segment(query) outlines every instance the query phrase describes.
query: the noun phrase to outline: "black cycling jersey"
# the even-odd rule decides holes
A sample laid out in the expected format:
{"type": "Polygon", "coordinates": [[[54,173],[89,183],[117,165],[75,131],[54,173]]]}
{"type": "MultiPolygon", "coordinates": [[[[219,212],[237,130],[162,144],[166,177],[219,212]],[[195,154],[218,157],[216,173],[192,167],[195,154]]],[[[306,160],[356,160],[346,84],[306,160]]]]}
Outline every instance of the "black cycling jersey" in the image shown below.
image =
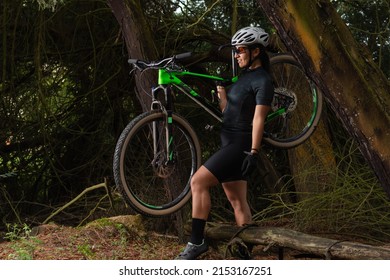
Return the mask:
{"type": "Polygon", "coordinates": [[[260,67],[253,70],[247,70],[242,73],[237,81],[227,93],[227,105],[223,113],[223,122],[221,134],[221,140],[222,144],[221,149],[208,159],[204,165],[220,182],[226,182],[240,180],[245,180],[241,173],[241,169],[242,163],[246,156],[245,151],[250,151],[252,142],[252,123],[256,105],[271,105],[273,97],[273,88],[271,79],[269,75],[263,68],[260,67]]]}
{"type": "Polygon", "coordinates": [[[243,72],[236,83],[232,85],[231,89],[228,91],[227,96],[228,102],[223,114],[223,128],[230,131],[252,132],[252,123],[256,105],[271,105],[273,97],[273,87],[271,79],[269,75],[261,66],[253,70],[247,70],[243,72]]]}

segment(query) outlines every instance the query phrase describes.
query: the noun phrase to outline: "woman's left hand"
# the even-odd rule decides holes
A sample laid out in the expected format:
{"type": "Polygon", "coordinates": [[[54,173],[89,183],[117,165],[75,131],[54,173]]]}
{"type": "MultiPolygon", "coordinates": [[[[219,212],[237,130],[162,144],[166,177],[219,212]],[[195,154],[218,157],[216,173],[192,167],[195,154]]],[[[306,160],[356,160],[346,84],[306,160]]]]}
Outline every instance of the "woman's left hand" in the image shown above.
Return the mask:
{"type": "Polygon", "coordinates": [[[241,169],[243,177],[246,178],[250,176],[256,168],[258,163],[258,153],[247,153],[247,155],[243,162],[241,169]]]}

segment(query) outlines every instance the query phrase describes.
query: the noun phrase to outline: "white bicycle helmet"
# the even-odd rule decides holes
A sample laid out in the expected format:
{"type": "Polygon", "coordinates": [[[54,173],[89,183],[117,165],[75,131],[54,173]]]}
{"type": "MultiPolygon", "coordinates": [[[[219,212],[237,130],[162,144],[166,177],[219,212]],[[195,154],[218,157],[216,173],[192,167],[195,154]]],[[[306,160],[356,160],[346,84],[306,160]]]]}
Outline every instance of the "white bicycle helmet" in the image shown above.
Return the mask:
{"type": "Polygon", "coordinates": [[[258,27],[249,27],[251,26],[240,29],[236,32],[232,38],[231,43],[232,46],[241,45],[249,45],[260,44],[264,46],[265,47],[268,45],[269,41],[269,34],[265,32],[262,28],[258,27]]]}

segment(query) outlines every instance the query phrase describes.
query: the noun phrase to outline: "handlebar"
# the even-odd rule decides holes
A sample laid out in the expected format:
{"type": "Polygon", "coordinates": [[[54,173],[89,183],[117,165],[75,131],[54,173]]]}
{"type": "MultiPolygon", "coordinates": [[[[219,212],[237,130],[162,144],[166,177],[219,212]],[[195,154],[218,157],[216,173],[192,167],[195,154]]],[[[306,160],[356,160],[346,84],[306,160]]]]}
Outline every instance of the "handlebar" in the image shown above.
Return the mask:
{"type": "Polygon", "coordinates": [[[192,54],[191,52],[187,52],[185,53],[177,54],[177,55],[157,61],[147,62],[142,60],[136,59],[128,59],[128,63],[133,65],[138,68],[142,70],[148,68],[152,68],[156,69],[165,68],[170,64],[178,60],[181,60],[191,56],[192,54]]]}

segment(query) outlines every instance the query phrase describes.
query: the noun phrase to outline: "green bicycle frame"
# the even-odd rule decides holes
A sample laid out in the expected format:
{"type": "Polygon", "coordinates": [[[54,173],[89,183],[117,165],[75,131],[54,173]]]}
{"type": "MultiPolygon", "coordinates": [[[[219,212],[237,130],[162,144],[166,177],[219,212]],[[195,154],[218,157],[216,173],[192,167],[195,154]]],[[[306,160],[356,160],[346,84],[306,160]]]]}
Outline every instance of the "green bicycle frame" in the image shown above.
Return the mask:
{"type": "MultiPolygon", "coordinates": [[[[221,123],[222,119],[222,112],[214,105],[210,101],[203,97],[193,89],[182,81],[179,77],[188,76],[197,77],[214,81],[225,81],[227,80],[220,77],[210,75],[197,73],[186,71],[169,71],[165,69],[159,69],[158,78],[158,85],[163,86],[173,85],[185,94],[203,108],[221,123]]],[[[233,78],[232,81],[236,81],[236,78],[233,78]]]]}
{"type": "MultiPolygon", "coordinates": [[[[215,81],[227,81],[226,79],[216,76],[204,74],[197,73],[188,71],[169,71],[165,69],[159,69],[158,76],[158,84],[164,86],[173,85],[185,94],[208,112],[215,118],[222,123],[222,112],[216,106],[211,103],[205,98],[200,95],[193,89],[182,81],[179,77],[186,76],[198,77],[215,81]]],[[[286,108],[280,108],[280,109],[271,113],[267,117],[266,122],[271,120],[286,113],[286,108]]],[[[236,82],[238,78],[237,76],[232,78],[231,82],[236,82]]]]}

